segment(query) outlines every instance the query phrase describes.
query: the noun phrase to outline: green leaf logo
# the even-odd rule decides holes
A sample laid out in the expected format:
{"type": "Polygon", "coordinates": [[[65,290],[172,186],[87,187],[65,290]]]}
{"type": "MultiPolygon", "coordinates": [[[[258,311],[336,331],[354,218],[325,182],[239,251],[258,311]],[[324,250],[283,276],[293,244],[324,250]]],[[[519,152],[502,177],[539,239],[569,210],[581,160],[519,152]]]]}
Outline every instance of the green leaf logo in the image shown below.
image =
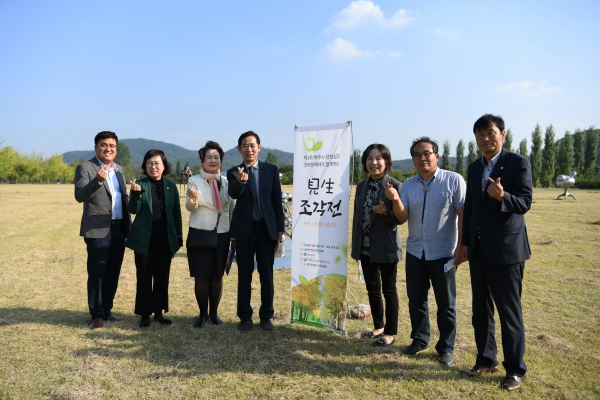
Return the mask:
{"type": "Polygon", "coordinates": [[[334,263],[339,263],[341,261],[341,257],[339,256],[337,256],[334,261],[334,263]]]}
{"type": "Polygon", "coordinates": [[[322,141],[316,142],[313,137],[309,137],[305,139],[304,143],[304,147],[306,151],[311,152],[317,151],[322,148],[324,141],[322,141]]]}

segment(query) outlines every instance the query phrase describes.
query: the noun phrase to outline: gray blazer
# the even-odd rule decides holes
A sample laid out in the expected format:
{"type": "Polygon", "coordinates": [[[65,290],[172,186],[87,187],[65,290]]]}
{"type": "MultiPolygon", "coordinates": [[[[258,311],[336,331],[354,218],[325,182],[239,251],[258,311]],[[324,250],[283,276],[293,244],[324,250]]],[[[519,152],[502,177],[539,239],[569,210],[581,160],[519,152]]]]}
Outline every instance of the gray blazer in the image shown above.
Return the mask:
{"type": "MultiPolygon", "coordinates": [[[[379,215],[372,211],[371,218],[371,223],[369,231],[370,255],[370,261],[373,263],[390,263],[397,262],[403,259],[402,248],[402,244],[398,229],[399,222],[394,215],[392,211],[392,202],[385,197],[384,189],[387,183],[391,183],[400,194],[401,183],[386,174],[383,178],[382,185],[379,189],[377,197],[383,200],[387,210],[386,215],[379,215]]],[[[367,191],[368,183],[368,178],[361,181],[357,184],[355,196],[352,235],[352,246],[351,257],[354,259],[360,259],[360,253],[362,241],[362,218],[367,191]]]]}
{"type": "MultiPolygon", "coordinates": [[[[80,236],[88,238],[101,238],[106,237],[110,229],[112,217],[112,201],[110,191],[107,184],[100,184],[96,176],[101,167],[96,157],[84,162],[76,168],[75,177],[75,198],[79,203],[83,203],[83,213],[80,228],[80,236]]],[[[123,218],[125,237],[128,234],[131,223],[131,219],[130,214],[127,209],[128,199],[125,180],[120,166],[115,163],[115,169],[120,188],[123,211],[123,218]]]]}

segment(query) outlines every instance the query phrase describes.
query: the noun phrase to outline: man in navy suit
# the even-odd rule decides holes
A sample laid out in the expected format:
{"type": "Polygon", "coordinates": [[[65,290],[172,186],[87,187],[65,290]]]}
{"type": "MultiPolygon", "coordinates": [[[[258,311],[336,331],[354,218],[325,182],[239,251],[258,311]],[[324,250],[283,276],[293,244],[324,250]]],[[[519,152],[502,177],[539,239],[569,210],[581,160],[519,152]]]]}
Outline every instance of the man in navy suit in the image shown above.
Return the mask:
{"type": "Polygon", "coordinates": [[[527,369],[523,358],[525,350],[525,332],[522,314],[521,298],[524,263],[531,256],[524,215],[530,208],[532,200],[532,175],[530,163],[526,158],[501,148],[506,133],[503,118],[486,113],[476,121],[473,129],[478,147],[484,156],[470,164],[468,170],[466,201],[464,208],[462,257],[469,259],[472,291],[472,321],[478,353],[474,367],[463,372],[470,377],[498,371],[497,350],[495,338],[494,304],[500,317],[504,358],[503,365],[506,371],[503,388],[510,391],[519,388],[527,369]]]}
{"type": "Polygon", "coordinates": [[[229,185],[228,192],[231,198],[237,199],[230,227],[230,235],[236,244],[236,258],[238,266],[238,295],[237,314],[241,321],[238,327],[242,332],[252,329],[251,285],[255,254],[261,286],[261,306],[259,311],[260,325],[263,330],[273,331],[271,320],[274,312],[273,301],[274,292],[273,275],[274,252],[277,241],[284,235],[284,217],[278,168],[274,165],[258,161],[258,155],[261,149],[260,138],[254,131],[247,131],[238,138],[238,149],[244,160],[242,164],[227,171],[227,177],[229,185]]]}

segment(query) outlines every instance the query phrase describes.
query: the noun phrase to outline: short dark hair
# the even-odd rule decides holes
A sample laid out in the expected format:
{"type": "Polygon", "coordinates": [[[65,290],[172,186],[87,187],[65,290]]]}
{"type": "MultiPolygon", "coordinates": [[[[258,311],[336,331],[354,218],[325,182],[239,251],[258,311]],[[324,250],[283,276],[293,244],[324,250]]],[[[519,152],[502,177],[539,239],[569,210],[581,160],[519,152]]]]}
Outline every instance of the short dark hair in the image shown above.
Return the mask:
{"type": "Polygon", "coordinates": [[[505,129],[505,125],[504,121],[500,115],[485,114],[478,119],[475,123],[473,129],[474,134],[481,130],[485,130],[489,129],[494,124],[502,133],[505,129]]]}
{"type": "Polygon", "coordinates": [[[223,162],[224,156],[224,152],[221,146],[217,142],[213,141],[207,141],[205,145],[198,152],[201,162],[204,162],[204,158],[207,151],[213,149],[217,150],[219,154],[221,161],[222,162],[223,162]]]}
{"type": "Polygon", "coordinates": [[[363,153],[361,159],[362,166],[364,172],[368,173],[366,166],[366,162],[370,152],[374,149],[379,150],[386,164],[386,168],[385,173],[389,173],[391,169],[392,163],[392,159],[390,151],[384,144],[373,143],[366,148],[363,153]]]}
{"type": "Polygon", "coordinates": [[[433,140],[426,136],[424,136],[414,140],[410,148],[410,152],[411,158],[413,155],[413,151],[415,146],[420,143],[428,143],[432,145],[432,149],[434,154],[438,154],[438,150],[439,150],[437,142],[433,140]]]}
{"type": "Polygon", "coordinates": [[[252,131],[248,131],[244,133],[240,135],[240,136],[238,139],[238,147],[240,147],[243,140],[249,136],[254,136],[256,139],[257,144],[260,144],[260,139],[258,134],[252,131]]]}
{"type": "Polygon", "coordinates": [[[149,159],[154,157],[157,156],[161,156],[161,159],[164,166],[163,175],[168,175],[170,172],[170,167],[167,158],[165,154],[162,150],[156,149],[150,149],[152,150],[148,150],[143,159],[143,161],[141,167],[142,171],[144,175],[148,175],[147,171],[146,170],[146,163],[149,159]]]}
{"type": "Polygon", "coordinates": [[[101,131],[103,132],[99,132],[95,137],[95,145],[97,145],[99,141],[105,139],[110,138],[115,139],[118,145],[118,139],[117,135],[113,132],[109,131],[101,131]]]}

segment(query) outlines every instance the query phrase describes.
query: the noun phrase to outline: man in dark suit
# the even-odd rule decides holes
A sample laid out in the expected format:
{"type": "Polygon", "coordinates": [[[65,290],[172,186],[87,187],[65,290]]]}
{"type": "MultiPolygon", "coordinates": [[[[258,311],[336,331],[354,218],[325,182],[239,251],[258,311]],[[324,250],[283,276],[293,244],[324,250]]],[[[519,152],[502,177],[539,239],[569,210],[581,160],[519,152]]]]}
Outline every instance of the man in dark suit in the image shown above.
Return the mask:
{"type": "Polygon", "coordinates": [[[274,252],[277,241],[284,235],[284,217],[278,168],[274,165],[258,161],[258,157],[261,147],[259,136],[253,130],[242,134],[238,140],[238,149],[244,160],[242,164],[227,171],[229,197],[237,200],[230,227],[230,235],[236,244],[236,258],[239,272],[238,281],[238,297],[237,314],[241,321],[238,327],[242,332],[252,329],[251,285],[255,254],[261,285],[261,306],[259,311],[260,325],[263,330],[273,331],[271,320],[274,312],[273,301],[274,292],[273,275],[274,252]]]}
{"type": "Polygon", "coordinates": [[[92,316],[91,330],[103,327],[103,320],[114,321],[124,320],[112,314],[113,301],[117,288],[125,248],[124,244],[131,222],[127,207],[128,199],[125,180],[121,168],[114,162],[117,152],[118,138],[114,132],[104,131],[97,134],[95,138],[95,157],[82,163],[77,167],[75,175],[75,199],[83,205],[83,213],[81,222],[80,233],[86,243],[88,256],[87,262],[88,278],[87,284],[89,309],[92,316]]]}
{"type": "Polygon", "coordinates": [[[473,129],[478,147],[484,155],[469,165],[466,200],[464,210],[462,256],[469,260],[473,300],[472,304],[473,314],[472,321],[478,353],[474,367],[463,372],[470,377],[498,371],[497,350],[495,338],[494,304],[500,317],[504,360],[503,365],[506,371],[503,388],[510,391],[519,388],[527,369],[523,358],[525,350],[525,331],[522,314],[521,295],[525,260],[529,259],[531,253],[525,224],[524,215],[530,208],[532,200],[532,176],[530,162],[526,158],[501,148],[506,133],[503,118],[487,113],[476,121],[473,129]]]}

